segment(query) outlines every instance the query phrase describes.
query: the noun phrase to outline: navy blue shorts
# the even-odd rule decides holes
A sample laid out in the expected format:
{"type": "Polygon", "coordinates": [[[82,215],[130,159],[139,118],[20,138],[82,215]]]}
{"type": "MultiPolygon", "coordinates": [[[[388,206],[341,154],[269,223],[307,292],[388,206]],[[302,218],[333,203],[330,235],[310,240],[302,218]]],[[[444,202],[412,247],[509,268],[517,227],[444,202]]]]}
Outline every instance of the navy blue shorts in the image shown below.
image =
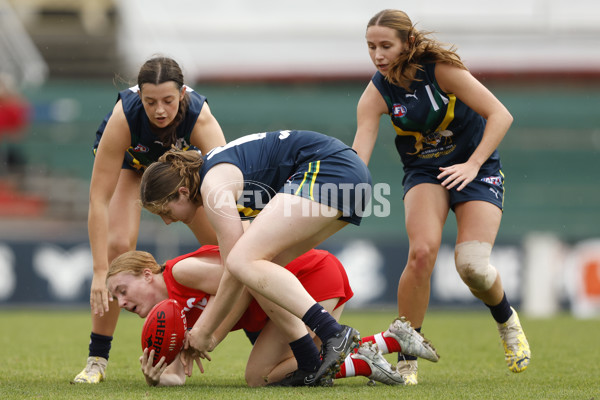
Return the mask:
{"type": "Polygon", "coordinates": [[[371,198],[372,186],[371,174],[367,167],[364,163],[352,149],[348,149],[335,153],[320,160],[311,161],[300,165],[279,192],[284,193],[289,193],[303,197],[331,207],[341,211],[342,215],[339,219],[356,225],[360,225],[362,217],[371,198]]]}
{"type": "MultiPolygon", "coordinates": [[[[504,198],[504,176],[501,170],[499,169],[491,172],[487,171],[480,171],[476,178],[460,191],[453,188],[449,190],[450,198],[450,206],[453,211],[456,204],[469,201],[485,201],[493,204],[502,210],[504,198]]],[[[420,170],[414,170],[406,172],[403,179],[404,195],[413,187],[422,183],[426,183],[441,184],[442,181],[436,177],[441,172],[438,170],[420,170]]]]}

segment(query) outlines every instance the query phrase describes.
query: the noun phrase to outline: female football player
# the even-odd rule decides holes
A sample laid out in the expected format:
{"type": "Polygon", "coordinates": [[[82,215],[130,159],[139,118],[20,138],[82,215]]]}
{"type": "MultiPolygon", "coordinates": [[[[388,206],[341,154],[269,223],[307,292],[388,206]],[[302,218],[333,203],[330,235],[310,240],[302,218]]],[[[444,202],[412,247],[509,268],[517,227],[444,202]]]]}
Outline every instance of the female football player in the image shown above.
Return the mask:
{"type": "Polygon", "coordinates": [[[140,196],[143,206],[151,212],[160,215],[166,223],[178,221],[188,223],[202,205],[217,235],[225,271],[212,308],[201,316],[190,332],[188,344],[203,358],[214,348],[213,333],[237,299],[244,285],[301,319],[323,342],[323,360],[316,370],[304,370],[306,384],[326,382],[334,376],[335,368],[358,342],[358,332],[351,327],[341,325],[319,304],[307,292],[295,276],[282,267],[314,247],[349,223],[359,225],[371,193],[371,176],[366,166],[351,148],[334,138],[315,132],[286,130],[244,136],[203,156],[197,152],[169,151],[145,171],[142,179],[140,196]],[[256,215],[248,229],[244,231],[240,214],[247,216],[256,215]]]}
{"type": "MultiPolygon", "coordinates": [[[[501,221],[504,193],[504,180],[497,148],[512,123],[512,116],[498,99],[472,76],[453,49],[447,49],[416,28],[404,12],[397,10],[383,10],[371,18],[367,25],[366,40],[371,59],[377,70],[358,102],[357,113],[357,129],[353,147],[366,164],[370,159],[378,133],[381,114],[389,114],[396,133],[395,144],[404,166],[403,178],[406,225],[409,241],[408,261],[398,284],[398,311],[420,329],[428,306],[430,291],[430,280],[442,238],[442,230],[450,209],[455,212],[458,228],[455,251],[456,268],[461,278],[475,296],[488,306],[499,330],[509,369],[514,372],[523,371],[529,363],[530,349],[516,312],[507,300],[499,274],[489,261],[491,252],[501,221]]],[[[417,363],[415,358],[399,356],[398,366],[409,383],[417,384],[417,363]]]]}
{"type": "MultiPolygon", "coordinates": [[[[73,380],[79,383],[97,383],[104,380],[112,338],[118,320],[119,308],[112,302],[105,284],[105,277],[111,260],[136,246],[140,221],[139,188],[143,170],[165,152],[173,147],[184,149],[192,145],[204,152],[225,143],[224,135],[205,98],[184,84],[183,75],[179,66],[172,58],[156,57],[147,61],[138,72],[137,85],[119,93],[115,106],[102,122],[97,132],[94,147],[95,158],[90,186],[90,199],[88,219],[89,240],[93,258],[93,276],[90,295],[92,328],[87,365],[73,380]]],[[[200,207],[187,224],[202,244],[216,244],[216,238],[200,207]]]]}
{"type": "MultiPolygon", "coordinates": [[[[158,264],[150,253],[139,251],[130,251],[118,257],[111,263],[107,277],[107,286],[122,308],[145,318],[156,303],[168,298],[177,300],[183,307],[189,327],[195,324],[201,314],[212,306],[211,298],[215,295],[224,271],[217,246],[204,246],[196,251],[168,261],[163,265],[158,264]]],[[[245,378],[249,386],[263,386],[268,384],[282,386],[304,386],[304,377],[295,372],[315,361],[309,359],[313,354],[298,351],[299,347],[292,339],[309,333],[315,349],[321,342],[302,322],[260,295],[244,289],[241,298],[215,332],[214,343],[219,344],[231,330],[244,329],[253,345],[246,367],[245,378]]],[[[359,347],[357,353],[347,357],[337,378],[363,375],[386,384],[403,384],[403,380],[385,359],[374,342],[380,342],[386,352],[403,350],[427,357],[433,361],[437,361],[435,350],[406,322],[398,320],[393,323],[387,331],[371,337],[359,347]]],[[[353,295],[345,270],[335,256],[323,250],[310,250],[284,267],[298,278],[310,295],[338,320],[346,303],[353,295]]],[[[154,351],[145,350],[140,359],[142,370],[148,384],[152,386],[182,385],[192,373],[192,354],[185,351],[168,366],[163,358],[153,367],[154,351]]],[[[195,360],[203,373],[203,368],[199,358],[195,360]]]]}

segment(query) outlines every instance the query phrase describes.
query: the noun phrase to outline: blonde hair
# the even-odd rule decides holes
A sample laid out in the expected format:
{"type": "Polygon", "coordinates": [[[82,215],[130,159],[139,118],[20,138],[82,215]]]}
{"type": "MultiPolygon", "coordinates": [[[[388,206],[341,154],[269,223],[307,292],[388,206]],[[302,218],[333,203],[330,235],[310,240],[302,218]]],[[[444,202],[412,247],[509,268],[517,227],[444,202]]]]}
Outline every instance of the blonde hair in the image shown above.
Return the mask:
{"type": "Polygon", "coordinates": [[[159,265],[150,253],[143,251],[128,251],[128,252],[121,254],[112,261],[109,267],[106,279],[111,277],[120,273],[128,273],[138,277],[143,274],[144,269],[149,269],[155,274],[160,274],[164,269],[164,265],[159,265]]]}
{"type": "Polygon", "coordinates": [[[386,77],[389,82],[410,91],[410,84],[417,79],[415,78],[418,70],[423,70],[423,64],[429,63],[440,62],[448,63],[463,69],[467,70],[453,46],[448,49],[444,48],[443,44],[429,37],[432,32],[418,31],[406,13],[400,10],[386,9],[381,11],[371,18],[367,25],[367,29],[372,26],[383,26],[394,30],[400,40],[408,46],[408,51],[402,53],[390,66],[389,72],[386,77]]]}
{"type": "Polygon", "coordinates": [[[140,198],[142,206],[152,213],[159,215],[163,213],[167,203],[178,198],[180,187],[187,187],[190,192],[190,200],[197,204],[201,201],[200,192],[200,188],[201,182],[199,173],[204,161],[202,157],[198,151],[185,151],[173,149],[161,155],[157,162],[151,164],[145,171],[142,177],[140,188],[140,198]]]}

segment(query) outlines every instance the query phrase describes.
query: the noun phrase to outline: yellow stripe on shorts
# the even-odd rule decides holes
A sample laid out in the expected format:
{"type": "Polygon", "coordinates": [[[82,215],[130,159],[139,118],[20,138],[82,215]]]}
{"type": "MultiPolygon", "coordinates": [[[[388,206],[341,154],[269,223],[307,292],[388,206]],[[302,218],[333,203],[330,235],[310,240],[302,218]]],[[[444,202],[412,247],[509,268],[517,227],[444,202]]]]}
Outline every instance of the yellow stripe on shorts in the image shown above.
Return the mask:
{"type": "Polygon", "coordinates": [[[315,172],[314,171],[310,186],[310,199],[314,201],[313,190],[317,175],[319,173],[320,167],[320,161],[317,161],[315,172]]]}
{"type": "Polygon", "coordinates": [[[316,178],[320,168],[320,161],[316,161],[315,171],[312,171],[313,167],[313,162],[309,162],[308,171],[304,175],[303,179],[296,192],[295,191],[295,195],[299,195],[303,188],[306,181],[310,173],[313,176],[309,179],[310,183],[309,196],[311,200],[314,200],[313,191],[316,178]]]}

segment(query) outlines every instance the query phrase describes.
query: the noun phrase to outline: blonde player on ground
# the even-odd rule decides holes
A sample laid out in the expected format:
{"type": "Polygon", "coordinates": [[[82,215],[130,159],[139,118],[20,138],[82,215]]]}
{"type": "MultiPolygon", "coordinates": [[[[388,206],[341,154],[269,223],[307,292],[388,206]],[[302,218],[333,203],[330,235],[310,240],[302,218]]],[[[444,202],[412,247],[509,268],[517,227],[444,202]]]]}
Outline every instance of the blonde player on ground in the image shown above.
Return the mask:
{"type": "MultiPolygon", "coordinates": [[[[183,305],[189,327],[193,326],[205,308],[211,307],[210,298],[216,293],[223,271],[218,246],[204,246],[199,249],[159,265],[150,253],[139,251],[130,251],[118,257],[112,262],[107,275],[107,286],[122,308],[145,318],[154,305],[167,298],[176,300],[183,305]]],[[[292,329],[297,325],[288,323],[289,315],[271,302],[249,290],[244,290],[240,299],[229,315],[220,325],[215,334],[215,342],[220,343],[231,330],[243,329],[253,345],[246,367],[245,378],[249,386],[304,386],[303,377],[298,371],[312,368],[320,364],[318,348],[322,342],[304,326],[300,325],[301,335],[310,334],[305,338],[311,342],[312,352],[300,351],[300,344],[288,338],[298,336],[292,329]]],[[[357,352],[347,357],[337,377],[365,376],[372,380],[392,385],[405,383],[402,378],[382,355],[375,342],[380,343],[386,352],[401,350],[437,361],[438,357],[432,346],[405,321],[396,320],[388,331],[364,339],[357,352]]],[[[313,249],[292,261],[285,268],[296,276],[312,297],[316,300],[338,321],[346,303],[353,295],[345,270],[337,258],[327,251],[313,249]]],[[[192,372],[192,359],[176,360],[167,366],[163,360],[152,366],[155,351],[146,349],[140,359],[142,371],[149,386],[181,385],[192,372]]],[[[203,371],[202,364],[197,360],[199,368],[203,371]]]]}

